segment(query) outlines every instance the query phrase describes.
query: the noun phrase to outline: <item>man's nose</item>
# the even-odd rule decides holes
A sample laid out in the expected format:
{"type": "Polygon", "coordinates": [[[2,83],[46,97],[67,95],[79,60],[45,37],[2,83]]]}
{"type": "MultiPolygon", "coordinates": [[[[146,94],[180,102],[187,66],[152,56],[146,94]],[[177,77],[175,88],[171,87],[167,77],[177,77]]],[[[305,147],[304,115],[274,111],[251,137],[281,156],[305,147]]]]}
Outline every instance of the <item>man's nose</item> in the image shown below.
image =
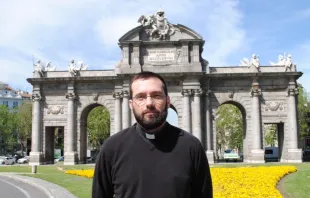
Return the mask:
{"type": "Polygon", "coordinates": [[[154,101],[153,101],[152,97],[148,96],[146,99],[146,105],[153,105],[154,101]]]}

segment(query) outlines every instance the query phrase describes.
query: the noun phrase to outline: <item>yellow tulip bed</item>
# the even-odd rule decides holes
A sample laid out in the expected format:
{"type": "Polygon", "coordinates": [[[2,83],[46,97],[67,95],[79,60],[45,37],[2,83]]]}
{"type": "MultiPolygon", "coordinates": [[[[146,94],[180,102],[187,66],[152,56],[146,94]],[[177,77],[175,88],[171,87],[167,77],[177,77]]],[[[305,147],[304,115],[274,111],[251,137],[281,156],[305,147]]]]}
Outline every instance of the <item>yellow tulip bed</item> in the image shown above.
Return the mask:
{"type": "MultiPolygon", "coordinates": [[[[212,182],[213,180],[214,198],[247,198],[251,197],[260,198],[278,198],[282,197],[280,193],[276,188],[278,181],[284,176],[290,173],[297,171],[296,167],[292,166],[271,166],[269,167],[263,166],[259,167],[248,167],[226,168],[211,168],[212,182]]],[[[85,170],[68,170],[64,173],[75,175],[91,178],[93,177],[94,171],[93,169],[89,169],[85,170]]]]}

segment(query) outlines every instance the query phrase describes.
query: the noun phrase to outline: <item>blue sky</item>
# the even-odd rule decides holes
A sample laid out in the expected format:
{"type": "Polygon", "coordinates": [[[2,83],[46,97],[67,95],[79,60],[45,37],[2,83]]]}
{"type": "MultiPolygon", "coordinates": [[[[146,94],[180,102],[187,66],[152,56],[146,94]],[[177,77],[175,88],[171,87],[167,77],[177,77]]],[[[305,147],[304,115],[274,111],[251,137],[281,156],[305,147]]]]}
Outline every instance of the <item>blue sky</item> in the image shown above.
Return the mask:
{"type": "Polygon", "coordinates": [[[117,41],[125,33],[138,25],[136,20],[143,14],[148,15],[154,13],[161,7],[165,10],[166,16],[170,23],[185,25],[202,35],[205,41],[203,57],[208,60],[211,66],[238,66],[241,58],[250,57],[252,53],[259,54],[261,65],[268,65],[269,61],[276,62],[278,54],[288,53],[292,54],[293,60],[297,65],[297,70],[304,73],[299,82],[310,92],[310,68],[308,64],[310,55],[310,1],[306,0],[262,0],[258,1],[250,0],[239,1],[235,0],[161,0],[153,1],[131,0],[43,0],[31,0],[23,1],[11,0],[0,3],[0,24],[1,28],[0,39],[0,81],[6,82],[16,89],[31,90],[31,86],[26,82],[26,78],[31,77],[33,68],[32,63],[32,56],[45,62],[50,61],[60,70],[66,70],[70,59],[81,60],[90,65],[90,69],[112,69],[121,56],[117,41]]]}

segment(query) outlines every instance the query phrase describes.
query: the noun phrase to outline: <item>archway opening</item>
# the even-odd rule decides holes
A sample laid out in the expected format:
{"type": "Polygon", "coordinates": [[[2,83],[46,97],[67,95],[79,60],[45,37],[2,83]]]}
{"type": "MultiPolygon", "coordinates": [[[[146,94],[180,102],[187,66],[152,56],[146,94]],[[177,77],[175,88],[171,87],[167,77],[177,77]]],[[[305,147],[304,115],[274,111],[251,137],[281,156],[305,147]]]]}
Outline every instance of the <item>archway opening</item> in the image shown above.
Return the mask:
{"type": "Polygon", "coordinates": [[[110,126],[111,128],[110,114],[107,108],[101,105],[97,104],[92,104],[83,110],[81,117],[80,136],[80,145],[78,149],[79,153],[79,159],[80,163],[94,163],[99,152],[100,148],[103,143],[110,135],[110,126]]]}
{"type": "Polygon", "coordinates": [[[263,132],[264,136],[263,140],[264,150],[264,156],[265,162],[279,162],[282,156],[283,145],[284,137],[284,124],[282,123],[265,123],[263,126],[263,132]]]}
{"type": "Polygon", "coordinates": [[[45,134],[44,138],[45,140],[44,160],[46,164],[61,163],[63,163],[64,159],[64,127],[62,126],[46,126],[45,129],[45,134]]]}
{"type": "Polygon", "coordinates": [[[167,121],[172,125],[178,127],[178,115],[176,109],[173,105],[170,105],[170,109],[169,107],[168,112],[167,121]]]}
{"type": "Polygon", "coordinates": [[[224,103],[217,109],[216,114],[215,120],[216,138],[216,151],[215,155],[218,162],[231,162],[229,161],[238,162],[243,161],[244,155],[243,148],[244,148],[245,130],[246,130],[245,125],[246,125],[245,120],[245,110],[240,104],[236,103],[224,103]]]}

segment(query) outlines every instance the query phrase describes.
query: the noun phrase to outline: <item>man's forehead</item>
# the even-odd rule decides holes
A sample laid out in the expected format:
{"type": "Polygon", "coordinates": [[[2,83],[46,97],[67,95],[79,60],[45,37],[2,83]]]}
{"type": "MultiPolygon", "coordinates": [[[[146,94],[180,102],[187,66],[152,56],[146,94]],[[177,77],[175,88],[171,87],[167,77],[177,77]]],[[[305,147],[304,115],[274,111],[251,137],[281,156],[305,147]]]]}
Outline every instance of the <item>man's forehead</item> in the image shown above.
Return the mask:
{"type": "Polygon", "coordinates": [[[163,91],[163,84],[160,79],[154,78],[150,78],[146,79],[139,79],[135,80],[132,84],[132,89],[133,93],[139,92],[154,92],[163,91]],[[150,83],[152,84],[149,84],[150,83]]]}

